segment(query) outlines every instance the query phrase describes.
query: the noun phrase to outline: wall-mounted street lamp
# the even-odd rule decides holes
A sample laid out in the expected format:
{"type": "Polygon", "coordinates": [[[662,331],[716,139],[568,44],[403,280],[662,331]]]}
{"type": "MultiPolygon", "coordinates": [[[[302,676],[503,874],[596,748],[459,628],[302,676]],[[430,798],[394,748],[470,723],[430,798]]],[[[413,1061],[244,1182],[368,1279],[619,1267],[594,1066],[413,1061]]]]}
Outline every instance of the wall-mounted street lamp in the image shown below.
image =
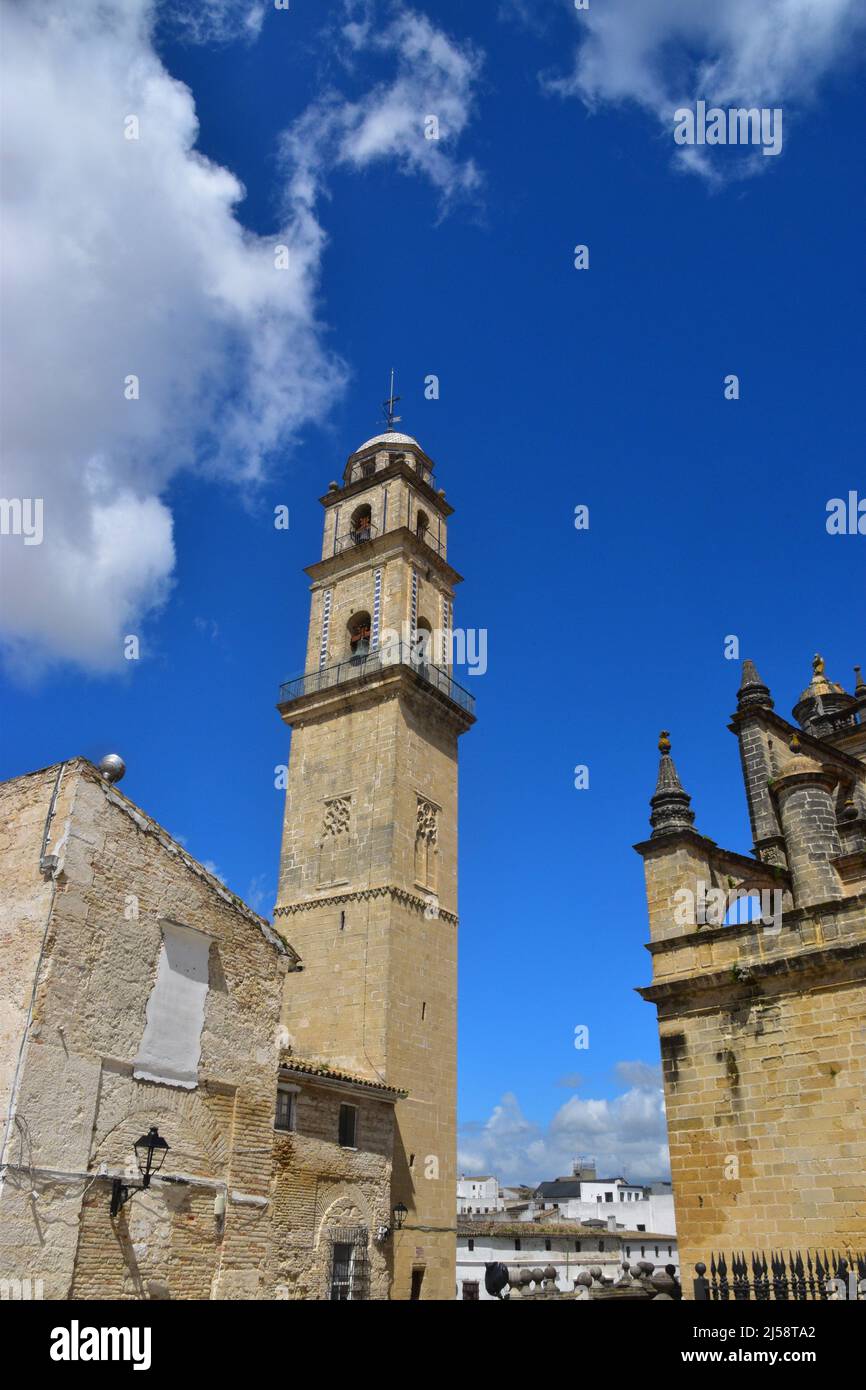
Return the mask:
{"type": "Polygon", "coordinates": [[[127,1184],[118,1178],[113,1179],[110,1214],[112,1218],[118,1214],[122,1207],[136,1191],[149,1189],[152,1176],[162,1168],[169,1146],[159,1134],[156,1126],[152,1126],[146,1135],[141,1136],[134,1145],[139,1171],[142,1177],[142,1183],[137,1185],[127,1184]]]}
{"type": "Polygon", "coordinates": [[[393,1215],[394,1225],[397,1230],[401,1230],[408,1213],[407,1207],[401,1202],[393,1208],[393,1215]]]}

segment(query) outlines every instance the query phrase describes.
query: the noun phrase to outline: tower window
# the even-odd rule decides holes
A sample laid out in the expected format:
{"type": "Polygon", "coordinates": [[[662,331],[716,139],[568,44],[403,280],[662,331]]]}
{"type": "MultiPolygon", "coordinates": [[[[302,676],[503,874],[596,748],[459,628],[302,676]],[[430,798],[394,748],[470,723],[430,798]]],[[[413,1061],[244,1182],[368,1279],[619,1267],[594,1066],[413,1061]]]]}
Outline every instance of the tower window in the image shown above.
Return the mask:
{"type": "Polygon", "coordinates": [[[417,515],[415,532],[418,539],[423,541],[429,528],[429,516],[424,512],[420,510],[417,515]]]}
{"type": "Polygon", "coordinates": [[[297,1088],[282,1084],[278,1085],[274,1128],[283,1132],[294,1132],[296,1127],[296,1102],[297,1088]]]}
{"type": "Polygon", "coordinates": [[[345,930],[345,911],[340,911],[340,918],[339,924],[341,932],[345,930]]]}
{"type": "Polygon", "coordinates": [[[435,892],[437,887],[438,827],[438,808],[433,804],[419,797],[417,807],[415,853],[415,866],[416,884],[435,892]]]}
{"type": "Polygon", "coordinates": [[[339,1115],[339,1145],[344,1148],[356,1148],[357,1128],[357,1107],[350,1104],[341,1104],[339,1115]]]}
{"type": "Polygon", "coordinates": [[[426,1017],[426,1001],[423,1001],[421,1008],[421,1020],[424,1021],[426,1017]]]}

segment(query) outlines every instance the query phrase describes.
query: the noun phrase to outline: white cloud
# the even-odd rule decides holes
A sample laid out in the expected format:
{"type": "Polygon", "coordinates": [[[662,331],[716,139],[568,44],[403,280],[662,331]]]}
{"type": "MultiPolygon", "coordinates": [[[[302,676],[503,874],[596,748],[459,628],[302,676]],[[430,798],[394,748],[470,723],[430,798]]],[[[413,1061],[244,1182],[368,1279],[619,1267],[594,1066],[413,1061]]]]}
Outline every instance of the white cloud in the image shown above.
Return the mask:
{"type": "Polygon", "coordinates": [[[61,658],[98,672],[123,667],[121,640],[167,598],[173,566],[172,518],[162,495],[177,470],[194,465],[242,482],[262,478],[268,456],[329,404],[343,382],[344,368],[323,346],[314,297],[324,233],[307,208],[287,209],[285,224],[270,238],[247,233],[234,213],[244,191],[234,176],[196,153],[197,123],[191,93],[165,70],[150,44],[151,7],[143,0],[108,6],[97,0],[78,0],[72,8],[26,3],[7,9],[4,25],[4,241],[3,282],[4,495],[44,498],[44,541],[37,547],[4,536],[3,640],[7,659],[25,674],[61,658]],[[289,270],[275,270],[276,243],[290,246],[289,270]],[[140,380],[140,399],[125,400],[124,381],[132,373],[140,380]],[[139,139],[123,138],[127,116],[138,118],[139,139]]]}
{"type": "Polygon", "coordinates": [[[592,1155],[602,1176],[622,1175],[639,1182],[663,1177],[670,1172],[663,1098],[656,1069],[639,1062],[622,1062],[616,1072],[629,1089],[611,1100],[570,1097],[554,1116],[546,1130],[525,1119],[516,1096],[508,1092],[486,1122],[461,1126],[458,1148],[458,1171],[493,1173],[506,1183],[534,1183],[571,1173],[574,1160],[580,1155],[592,1155]]]}
{"type": "Polygon", "coordinates": [[[354,57],[383,55],[396,61],[394,78],[378,84],[359,101],[351,101],[335,91],[326,92],[284,136],[284,152],[297,172],[293,191],[313,198],[328,170],[338,166],[361,170],[377,160],[389,159],[405,173],[425,175],[440,192],[444,208],[456,199],[478,191],[482,178],[473,160],[458,160],[453,148],[471,119],[482,59],[470,45],[456,43],[418,12],[403,9],[384,27],[374,23],[370,6],[348,5],[349,19],[341,32],[354,57]],[[438,138],[429,138],[428,116],[438,121],[438,138]]]}
{"type": "MultiPolygon", "coordinates": [[[[190,41],[196,43],[218,42],[226,43],[238,40],[254,41],[261,31],[265,10],[264,0],[167,0],[162,13],[164,21],[190,41]]],[[[268,0],[269,7],[273,7],[273,0],[268,0]]]]}
{"type": "MultiPolygon", "coordinates": [[[[195,151],[198,128],[192,93],[166,71],[153,47],[154,8],[148,0],[79,0],[68,8],[26,0],[5,12],[3,53],[4,193],[3,326],[4,496],[44,499],[42,545],[3,536],[2,648],[7,664],[25,678],[59,661],[101,673],[125,669],[123,636],[136,633],[170,594],[174,562],[172,517],[165,500],[167,485],[186,467],[255,488],[277,451],[285,452],[308,422],[325,417],[348,373],[327,345],[316,302],[324,235],[314,205],[331,161],[357,169],[389,156],[403,172],[427,174],[446,200],[477,182],[472,165],[456,163],[450,151],[469,118],[478,61],[411,10],[366,36],[350,28],[341,39],[346,52],[397,56],[397,76],[356,103],[328,99],[325,150],[318,102],[283,142],[286,184],[281,226],[269,237],[246,231],[235,212],[245,193],[235,176],[195,151]],[[423,115],[438,112],[444,135],[440,144],[423,140],[423,115]],[[123,385],[131,374],[139,378],[139,399],[126,400],[123,385]],[[288,269],[275,268],[276,247],[289,247],[288,269]],[[139,139],[125,139],[127,117],[137,119],[139,139]]],[[[253,29],[258,5],[222,1],[206,9],[186,3],[174,15],[195,39],[224,38],[253,29]]]]}
{"type": "MultiPolygon", "coordinates": [[[[606,0],[574,15],[581,34],[571,74],[547,84],[562,94],[578,96],[593,110],[605,102],[634,101],[657,117],[666,134],[672,132],[674,111],[703,99],[716,106],[783,106],[788,131],[790,108],[806,104],[829,69],[849,58],[854,31],[864,22],[860,0],[760,0],[606,0]]],[[[720,173],[707,152],[684,146],[675,155],[681,166],[712,177],[720,173]]],[[[737,166],[726,160],[725,174],[753,172],[774,162],[746,151],[737,166]]]]}

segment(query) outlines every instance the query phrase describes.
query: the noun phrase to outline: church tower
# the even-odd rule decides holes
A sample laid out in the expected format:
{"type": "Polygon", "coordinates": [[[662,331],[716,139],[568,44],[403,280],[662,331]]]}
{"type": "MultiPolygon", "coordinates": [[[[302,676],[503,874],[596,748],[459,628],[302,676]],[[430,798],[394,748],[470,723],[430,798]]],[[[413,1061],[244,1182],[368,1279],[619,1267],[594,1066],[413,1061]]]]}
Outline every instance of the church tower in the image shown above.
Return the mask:
{"type": "Polygon", "coordinates": [[[281,688],[279,711],[292,733],[276,920],[303,960],[303,971],[291,978],[284,1021],[295,1053],[408,1092],[397,1105],[391,1207],[407,1208],[402,1229],[392,1229],[393,1298],[453,1299],[455,1295],[457,888],[457,737],[474,723],[473,698],[451,678],[453,593],[461,577],[447,562],[447,532],[452,509],[434,483],[434,464],[414,438],[395,431],[389,414],[387,431],[361,445],[348,459],[341,484],[332,482],[325,496],[322,558],[305,570],[311,581],[311,609],[304,675],[281,688]]]}

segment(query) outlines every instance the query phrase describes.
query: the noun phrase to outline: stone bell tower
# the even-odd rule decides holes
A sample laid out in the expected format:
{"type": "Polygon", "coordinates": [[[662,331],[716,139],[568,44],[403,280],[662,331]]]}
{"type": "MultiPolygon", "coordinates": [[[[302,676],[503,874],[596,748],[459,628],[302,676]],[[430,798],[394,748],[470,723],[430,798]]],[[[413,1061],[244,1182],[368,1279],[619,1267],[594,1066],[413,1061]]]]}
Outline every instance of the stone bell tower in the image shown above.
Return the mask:
{"type": "Polygon", "coordinates": [[[461,577],[447,561],[447,532],[452,509],[434,483],[434,465],[415,439],[394,429],[390,428],[350,454],[341,483],[332,482],[325,496],[322,558],[308,568],[312,598],[304,675],[281,689],[279,710],[292,735],[276,919],[303,960],[303,972],[292,977],[285,1022],[294,1052],[409,1092],[397,1105],[391,1205],[408,1208],[402,1230],[392,1230],[393,1298],[454,1299],[455,1288],[457,852],[457,741],[474,721],[473,700],[450,676],[453,596],[461,577]]]}

